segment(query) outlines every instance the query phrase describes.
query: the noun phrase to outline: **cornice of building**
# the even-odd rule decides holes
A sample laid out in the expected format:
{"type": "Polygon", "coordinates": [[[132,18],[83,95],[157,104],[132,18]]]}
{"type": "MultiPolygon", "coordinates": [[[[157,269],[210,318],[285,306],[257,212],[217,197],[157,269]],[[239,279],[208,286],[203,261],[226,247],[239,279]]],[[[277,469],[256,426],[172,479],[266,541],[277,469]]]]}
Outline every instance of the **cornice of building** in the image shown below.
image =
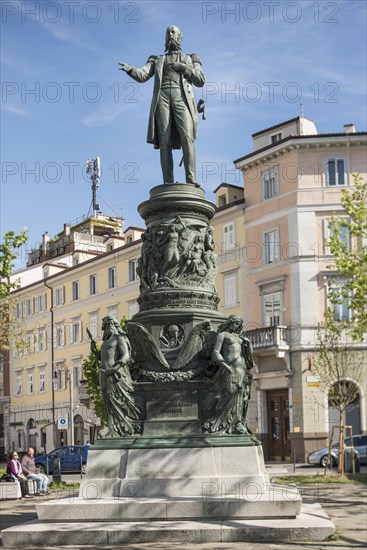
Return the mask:
{"type": "Polygon", "coordinates": [[[260,164],[264,162],[268,162],[277,158],[282,155],[302,149],[316,149],[329,148],[332,146],[355,146],[367,144],[367,132],[357,132],[352,134],[336,133],[311,135],[289,136],[279,141],[275,144],[271,144],[233,161],[236,167],[240,169],[247,168],[260,164]]]}
{"type": "MultiPolygon", "coordinates": [[[[87,266],[89,267],[93,262],[97,262],[102,261],[107,257],[112,255],[116,255],[129,250],[134,249],[138,245],[142,243],[141,239],[131,242],[122,246],[106,252],[99,254],[95,257],[89,259],[76,265],[68,267],[59,272],[44,278],[40,278],[40,279],[29,284],[19,289],[14,290],[11,294],[12,296],[26,292],[31,288],[35,287],[38,285],[44,285],[45,282],[52,282],[59,277],[66,276],[64,275],[68,274],[73,271],[82,269],[87,266]]],[[[88,254],[88,251],[83,251],[88,254]]]]}

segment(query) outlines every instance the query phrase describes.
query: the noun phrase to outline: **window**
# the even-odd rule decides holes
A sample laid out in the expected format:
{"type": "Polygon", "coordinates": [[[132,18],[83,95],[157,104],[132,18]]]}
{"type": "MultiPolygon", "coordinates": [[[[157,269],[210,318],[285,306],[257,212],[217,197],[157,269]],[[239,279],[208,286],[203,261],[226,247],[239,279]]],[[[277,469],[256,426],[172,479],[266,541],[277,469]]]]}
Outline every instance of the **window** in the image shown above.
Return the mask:
{"type": "Polygon", "coordinates": [[[41,312],[46,310],[46,295],[47,294],[43,293],[39,295],[35,298],[34,306],[35,304],[35,313],[41,312]]]}
{"type": "Polygon", "coordinates": [[[139,312],[139,306],[137,300],[132,300],[128,302],[128,317],[130,320],[133,316],[134,315],[139,312]]]}
{"type": "Polygon", "coordinates": [[[129,282],[131,282],[135,281],[137,277],[136,270],[137,265],[137,261],[134,259],[135,260],[130,260],[128,263],[128,278],[129,282]]]}
{"type": "Polygon", "coordinates": [[[281,325],[281,292],[276,292],[274,293],[266,294],[263,296],[264,308],[264,325],[266,326],[281,325]]]}
{"type": "Polygon", "coordinates": [[[70,343],[76,343],[81,341],[81,321],[79,320],[75,320],[71,322],[70,331],[70,343]]]}
{"type": "Polygon", "coordinates": [[[41,352],[46,350],[47,348],[47,336],[46,329],[44,328],[39,328],[36,337],[36,342],[35,346],[36,352],[41,352]]]}
{"type": "MultiPolygon", "coordinates": [[[[346,245],[347,251],[351,250],[351,239],[350,234],[347,227],[338,226],[339,234],[341,242],[346,245]]],[[[329,247],[327,244],[331,237],[332,236],[333,226],[330,220],[325,220],[325,254],[330,255],[331,253],[329,247]]]]}
{"type": "Polygon", "coordinates": [[[17,396],[21,396],[22,394],[22,374],[17,374],[16,377],[16,386],[15,393],[17,396]]]}
{"type": "Polygon", "coordinates": [[[25,340],[26,340],[25,350],[25,354],[30,353],[34,353],[35,349],[35,335],[32,333],[27,333],[26,336],[25,340]]]}
{"type": "Polygon", "coordinates": [[[116,286],[116,268],[114,267],[112,267],[108,269],[108,287],[109,289],[117,287],[116,286]]]}
{"type": "Polygon", "coordinates": [[[74,301],[79,300],[80,296],[80,288],[79,281],[74,281],[72,284],[72,300],[74,301]]]}
{"type": "Polygon", "coordinates": [[[264,258],[265,264],[270,264],[279,261],[279,241],[278,230],[274,230],[270,232],[264,233],[264,258]]]}
{"type": "Polygon", "coordinates": [[[29,395],[33,394],[34,392],[34,381],[33,372],[28,372],[27,377],[27,391],[29,395]]]}
{"type": "Polygon", "coordinates": [[[278,171],[277,167],[274,167],[262,173],[262,180],[263,196],[264,200],[269,199],[278,195],[278,171]]]}
{"type": "Polygon", "coordinates": [[[281,132],[270,136],[270,142],[271,144],[275,144],[276,143],[282,139],[282,134],[281,132]]]}
{"type": "Polygon", "coordinates": [[[223,225],[223,246],[224,250],[233,250],[235,247],[235,227],[234,222],[230,222],[230,223],[223,225]]]}
{"type": "Polygon", "coordinates": [[[346,158],[342,158],[327,158],[324,163],[325,181],[327,186],[342,186],[346,185],[347,176],[346,173],[346,158]]]}
{"type": "Polygon", "coordinates": [[[349,321],[351,312],[350,305],[350,297],[347,291],[344,290],[344,286],[342,282],[337,282],[333,281],[330,286],[329,289],[333,296],[333,302],[332,306],[334,311],[334,321],[349,321]]]}
{"type": "Polygon", "coordinates": [[[238,276],[237,272],[232,272],[224,274],[223,278],[224,296],[224,307],[237,306],[238,304],[238,276]]]}
{"type": "Polygon", "coordinates": [[[112,305],[107,308],[108,314],[108,315],[113,316],[117,319],[118,319],[118,306],[119,305],[116,304],[112,305]]]}
{"type": "Polygon", "coordinates": [[[71,372],[70,374],[72,377],[73,383],[73,387],[77,387],[79,386],[80,374],[80,367],[76,366],[74,366],[71,368],[71,372]]]}
{"type": "Polygon", "coordinates": [[[33,314],[33,300],[32,298],[28,298],[26,301],[26,315],[29,316],[33,314]]]}
{"type": "Polygon", "coordinates": [[[89,278],[89,294],[91,295],[95,295],[97,292],[97,276],[96,274],[92,274],[89,278]]]}
{"type": "Polygon", "coordinates": [[[39,393],[43,393],[46,391],[45,386],[45,371],[41,370],[43,371],[39,371],[39,393]]]}
{"type": "Polygon", "coordinates": [[[227,205],[226,204],[226,195],[222,195],[218,197],[218,201],[219,207],[227,205]]]}
{"type": "Polygon", "coordinates": [[[97,339],[98,337],[98,314],[97,312],[93,312],[89,314],[89,327],[88,325],[89,330],[94,338],[97,339]]]}
{"type": "Polygon", "coordinates": [[[55,327],[55,347],[60,347],[65,345],[64,325],[62,324],[56,324],[55,327]]]}
{"type": "Polygon", "coordinates": [[[16,319],[20,319],[22,316],[22,302],[18,302],[16,305],[16,319]]]}
{"type": "Polygon", "coordinates": [[[61,390],[65,390],[66,386],[66,373],[65,369],[61,368],[57,368],[57,364],[54,373],[54,388],[56,391],[61,390]]]}
{"type": "Polygon", "coordinates": [[[63,287],[58,287],[54,289],[54,301],[53,305],[56,306],[64,304],[64,296],[65,292],[64,291],[64,287],[62,286],[63,287]]]}

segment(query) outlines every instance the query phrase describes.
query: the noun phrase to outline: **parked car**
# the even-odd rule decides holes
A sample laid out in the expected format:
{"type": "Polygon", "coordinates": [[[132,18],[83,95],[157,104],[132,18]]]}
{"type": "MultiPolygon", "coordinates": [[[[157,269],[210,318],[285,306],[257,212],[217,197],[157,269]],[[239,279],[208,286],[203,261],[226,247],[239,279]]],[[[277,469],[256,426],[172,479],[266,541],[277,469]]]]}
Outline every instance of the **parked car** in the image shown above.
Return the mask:
{"type": "Polygon", "coordinates": [[[49,453],[35,458],[35,464],[41,473],[47,473],[47,467],[49,474],[53,474],[55,458],[60,457],[60,463],[61,473],[72,472],[86,472],[86,468],[88,455],[89,445],[82,446],[78,445],[73,446],[64,446],[55,449],[49,453]]]}
{"type": "MultiPolygon", "coordinates": [[[[353,436],[353,443],[355,451],[358,453],[360,462],[362,464],[367,464],[367,435],[360,434],[353,436]]],[[[307,460],[309,464],[316,464],[325,467],[327,464],[329,447],[324,447],[319,450],[312,452],[308,455],[307,460]]],[[[339,445],[339,441],[338,443],[333,444],[331,452],[331,466],[334,467],[338,465],[339,445]]],[[[351,445],[351,438],[345,438],[345,446],[348,447],[351,445]]]]}

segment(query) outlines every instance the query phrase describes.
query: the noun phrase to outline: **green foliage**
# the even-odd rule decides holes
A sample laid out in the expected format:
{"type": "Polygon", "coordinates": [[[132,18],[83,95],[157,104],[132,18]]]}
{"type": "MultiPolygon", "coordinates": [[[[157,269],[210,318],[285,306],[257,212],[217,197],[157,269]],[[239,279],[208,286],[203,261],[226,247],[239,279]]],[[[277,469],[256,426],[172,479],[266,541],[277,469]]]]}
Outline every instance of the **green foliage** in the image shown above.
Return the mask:
{"type": "Polygon", "coordinates": [[[361,340],[367,332],[367,205],[367,185],[358,174],[353,174],[354,180],[354,189],[350,192],[346,189],[342,189],[341,205],[346,213],[346,217],[334,216],[331,222],[331,236],[327,244],[334,259],[335,266],[327,266],[331,269],[337,268],[339,274],[346,279],[342,291],[337,293],[330,291],[328,297],[332,304],[342,303],[348,297],[352,314],[351,321],[343,321],[344,329],[348,330],[353,340],[361,340]],[[352,242],[352,247],[342,239],[342,231],[348,234],[352,242]]]}
{"type": "MultiPolygon", "coordinates": [[[[86,388],[88,395],[93,403],[95,413],[101,420],[101,427],[104,427],[106,423],[106,416],[102,393],[99,383],[98,363],[95,355],[91,352],[83,362],[82,367],[84,379],[86,380],[86,388]]],[[[127,318],[123,317],[120,321],[121,328],[125,331],[127,330],[127,318]]],[[[97,344],[96,344],[98,351],[101,347],[97,344]]]]}
{"type": "Polygon", "coordinates": [[[27,240],[27,229],[24,229],[17,235],[12,231],[7,232],[4,236],[3,242],[0,245],[0,348],[3,350],[8,350],[10,346],[11,340],[16,348],[22,347],[27,344],[25,342],[24,330],[20,327],[20,323],[9,322],[11,315],[11,291],[15,289],[17,285],[17,281],[11,282],[10,279],[14,265],[14,260],[17,258],[19,250],[27,240]]]}
{"type": "Polygon", "coordinates": [[[367,483],[367,478],[366,474],[356,473],[358,474],[350,474],[341,476],[336,474],[331,475],[327,477],[323,475],[321,476],[317,474],[316,476],[298,475],[282,476],[271,479],[272,483],[281,484],[295,484],[299,485],[308,484],[340,484],[367,483]]]}
{"type": "MultiPolygon", "coordinates": [[[[95,413],[101,420],[101,428],[105,425],[106,421],[106,417],[102,393],[99,382],[98,366],[96,356],[91,352],[82,364],[83,376],[86,381],[86,388],[89,398],[92,400],[95,413]]],[[[99,349],[98,343],[97,348],[99,349]]]]}
{"type": "Polygon", "coordinates": [[[5,234],[3,241],[0,245],[0,299],[8,298],[12,289],[16,288],[16,282],[11,283],[10,279],[14,265],[13,261],[18,257],[17,251],[21,248],[22,245],[26,243],[28,239],[27,234],[27,229],[23,229],[17,236],[14,231],[10,231],[5,234]]]}

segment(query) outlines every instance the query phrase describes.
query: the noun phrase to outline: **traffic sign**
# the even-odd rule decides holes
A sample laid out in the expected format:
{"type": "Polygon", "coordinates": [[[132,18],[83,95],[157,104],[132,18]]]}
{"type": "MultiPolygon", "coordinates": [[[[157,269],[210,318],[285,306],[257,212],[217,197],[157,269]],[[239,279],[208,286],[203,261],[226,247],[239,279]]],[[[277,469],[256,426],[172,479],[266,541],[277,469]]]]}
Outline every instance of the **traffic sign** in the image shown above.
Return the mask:
{"type": "Polygon", "coordinates": [[[68,416],[66,415],[64,416],[59,416],[58,419],[58,429],[67,429],[68,427],[68,416]]]}

